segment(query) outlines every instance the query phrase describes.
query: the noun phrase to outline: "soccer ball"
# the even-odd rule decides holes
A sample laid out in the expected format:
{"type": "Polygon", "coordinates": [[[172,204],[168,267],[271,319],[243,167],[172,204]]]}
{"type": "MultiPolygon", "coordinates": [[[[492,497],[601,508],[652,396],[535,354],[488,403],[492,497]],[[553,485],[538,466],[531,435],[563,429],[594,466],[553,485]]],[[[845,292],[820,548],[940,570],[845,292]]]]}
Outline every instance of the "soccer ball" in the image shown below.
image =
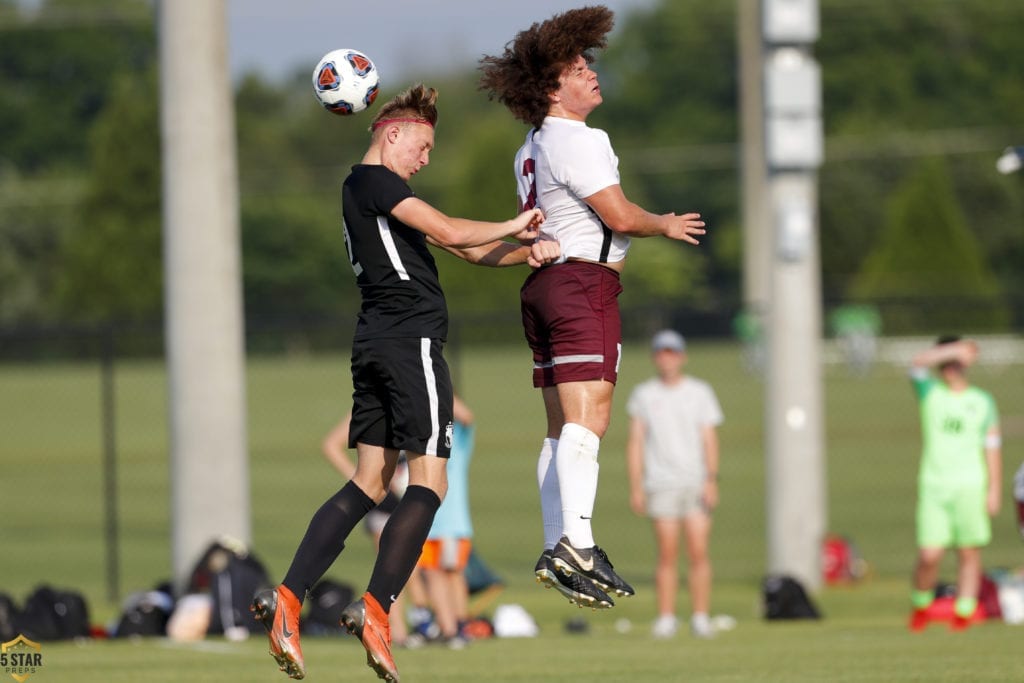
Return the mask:
{"type": "Polygon", "coordinates": [[[353,49],[338,49],[328,53],[319,61],[312,75],[312,80],[315,96],[325,109],[339,115],[350,115],[366,109],[377,97],[379,90],[379,74],[374,64],[365,54],[353,49]]]}

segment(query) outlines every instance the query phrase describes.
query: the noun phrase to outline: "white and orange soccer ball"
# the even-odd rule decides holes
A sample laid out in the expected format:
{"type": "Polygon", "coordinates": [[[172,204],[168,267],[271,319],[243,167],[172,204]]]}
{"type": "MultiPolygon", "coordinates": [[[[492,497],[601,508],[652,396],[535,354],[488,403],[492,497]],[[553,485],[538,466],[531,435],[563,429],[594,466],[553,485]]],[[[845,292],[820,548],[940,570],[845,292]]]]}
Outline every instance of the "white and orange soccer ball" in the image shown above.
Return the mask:
{"type": "Polygon", "coordinates": [[[350,115],[364,110],[377,98],[380,83],[379,74],[373,61],[362,52],[347,48],[330,51],[319,61],[312,75],[312,80],[315,96],[325,109],[339,115],[350,115]]]}

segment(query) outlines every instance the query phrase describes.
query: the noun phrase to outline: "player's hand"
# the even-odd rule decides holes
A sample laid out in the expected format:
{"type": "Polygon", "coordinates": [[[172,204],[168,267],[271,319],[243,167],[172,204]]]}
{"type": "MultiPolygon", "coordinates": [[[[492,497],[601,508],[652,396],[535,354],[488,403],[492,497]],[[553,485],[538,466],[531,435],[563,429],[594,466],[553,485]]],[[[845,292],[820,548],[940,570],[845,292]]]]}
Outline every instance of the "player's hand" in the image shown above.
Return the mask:
{"type": "Polygon", "coordinates": [[[702,495],[702,503],[706,511],[709,512],[713,511],[718,505],[719,501],[719,491],[717,482],[713,480],[707,480],[704,485],[702,495]]]}
{"type": "Polygon", "coordinates": [[[630,505],[632,510],[636,515],[643,516],[646,514],[646,497],[643,489],[631,490],[630,501],[630,505]]]}
{"type": "Polygon", "coordinates": [[[977,361],[979,351],[977,343],[973,340],[967,339],[961,341],[958,347],[958,353],[960,362],[966,367],[973,365],[977,361]]]}
{"type": "Polygon", "coordinates": [[[665,236],[671,239],[683,241],[696,245],[700,243],[697,237],[706,234],[705,224],[698,213],[689,213],[678,216],[673,213],[664,215],[669,219],[665,236]]]}
{"type": "Polygon", "coordinates": [[[1001,506],[1001,492],[997,484],[994,486],[990,486],[987,496],[987,509],[989,516],[994,517],[998,514],[1001,506]]]}
{"type": "Polygon", "coordinates": [[[517,230],[510,236],[522,242],[535,239],[539,234],[539,229],[545,218],[543,212],[538,208],[532,208],[521,213],[511,222],[517,230]]]}
{"type": "Polygon", "coordinates": [[[532,244],[530,248],[530,253],[527,259],[528,265],[532,268],[539,268],[545,265],[558,261],[561,256],[560,244],[556,241],[540,239],[536,239],[532,244]]]}

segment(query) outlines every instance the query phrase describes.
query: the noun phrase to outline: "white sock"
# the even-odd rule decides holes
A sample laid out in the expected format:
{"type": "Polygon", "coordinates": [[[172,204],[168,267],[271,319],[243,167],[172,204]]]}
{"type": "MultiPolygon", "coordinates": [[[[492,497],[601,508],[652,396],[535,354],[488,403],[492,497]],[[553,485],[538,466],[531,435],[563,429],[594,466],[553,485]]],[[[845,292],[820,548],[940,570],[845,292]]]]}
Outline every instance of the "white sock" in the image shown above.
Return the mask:
{"type": "Polygon", "coordinates": [[[556,455],[559,439],[545,438],[539,456],[537,470],[538,485],[540,493],[541,508],[544,533],[544,549],[552,549],[556,545],[562,532],[562,507],[558,476],[556,465],[556,455]]]}
{"type": "Polygon", "coordinates": [[[598,482],[598,455],[600,440],[597,435],[579,424],[568,423],[563,426],[556,455],[556,462],[562,505],[562,531],[574,547],[589,548],[595,545],[591,523],[598,482]]]}

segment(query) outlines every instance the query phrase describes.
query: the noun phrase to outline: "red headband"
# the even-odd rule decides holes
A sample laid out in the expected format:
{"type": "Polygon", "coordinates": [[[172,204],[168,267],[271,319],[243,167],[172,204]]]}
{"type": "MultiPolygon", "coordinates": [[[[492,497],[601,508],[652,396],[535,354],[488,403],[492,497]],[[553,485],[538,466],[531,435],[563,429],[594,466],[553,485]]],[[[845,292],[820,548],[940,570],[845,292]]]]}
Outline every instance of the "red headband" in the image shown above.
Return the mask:
{"type": "Polygon", "coordinates": [[[382,119],[376,122],[372,126],[372,130],[375,130],[385,125],[393,123],[415,123],[427,125],[433,128],[434,124],[425,119],[409,118],[390,118],[386,119],[382,119]]]}

